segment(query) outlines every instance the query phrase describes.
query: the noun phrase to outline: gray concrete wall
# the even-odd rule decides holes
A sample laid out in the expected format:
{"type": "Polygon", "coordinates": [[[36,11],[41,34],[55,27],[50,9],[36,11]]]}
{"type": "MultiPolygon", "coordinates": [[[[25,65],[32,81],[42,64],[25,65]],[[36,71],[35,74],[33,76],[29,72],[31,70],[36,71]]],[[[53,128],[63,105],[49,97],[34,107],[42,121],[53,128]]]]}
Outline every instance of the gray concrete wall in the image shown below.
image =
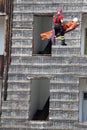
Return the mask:
{"type": "Polygon", "coordinates": [[[79,115],[79,76],[82,75],[86,76],[87,64],[87,56],[81,56],[81,17],[83,12],[87,12],[87,1],[79,0],[72,0],[74,1],[68,0],[54,0],[50,1],[50,0],[46,1],[42,0],[14,0],[13,13],[12,39],[11,56],[11,63],[9,67],[8,78],[8,92],[7,101],[2,104],[3,108],[2,115],[1,119],[2,127],[9,126],[14,127],[15,126],[20,127],[18,126],[24,127],[27,129],[42,129],[46,130],[50,129],[57,130],[87,130],[87,125],[82,124],[78,121],[79,115]],[[66,47],[60,46],[60,38],[56,40],[56,44],[52,46],[52,56],[32,56],[32,44],[34,39],[33,34],[33,21],[34,23],[33,16],[35,13],[40,15],[45,14],[54,14],[59,6],[63,9],[64,18],[67,21],[77,16],[80,22],[80,26],[75,30],[65,36],[67,45],[66,47]],[[38,77],[39,76],[50,77],[50,94],[49,121],[34,121],[29,120],[29,114],[31,90],[30,89],[30,80],[26,77],[34,77],[34,76],[38,77]]]}

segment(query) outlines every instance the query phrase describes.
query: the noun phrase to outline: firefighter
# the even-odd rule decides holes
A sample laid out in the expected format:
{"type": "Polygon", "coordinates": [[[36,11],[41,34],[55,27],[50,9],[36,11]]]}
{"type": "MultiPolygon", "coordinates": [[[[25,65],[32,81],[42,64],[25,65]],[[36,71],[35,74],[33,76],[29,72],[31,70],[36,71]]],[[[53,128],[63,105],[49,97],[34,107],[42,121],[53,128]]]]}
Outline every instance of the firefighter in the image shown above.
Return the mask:
{"type": "Polygon", "coordinates": [[[66,44],[65,44],[65,40],[63,27],[62,27],[64,22],[62,14],[62,9],[58,9],[57,14],[53,16],[54,27],[55,33],[55,37],[57,37],[58,33],[59,32],[61,36],[61,45],[68,45],[66,44]]]}

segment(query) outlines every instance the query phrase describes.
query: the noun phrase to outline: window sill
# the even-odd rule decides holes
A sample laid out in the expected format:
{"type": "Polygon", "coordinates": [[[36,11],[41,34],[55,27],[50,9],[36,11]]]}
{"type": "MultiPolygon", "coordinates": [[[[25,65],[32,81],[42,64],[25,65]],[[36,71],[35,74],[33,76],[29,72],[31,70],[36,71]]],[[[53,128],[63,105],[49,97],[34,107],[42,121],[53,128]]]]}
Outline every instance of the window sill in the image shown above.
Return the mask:
{"type": "Polygon", "coordinates": [[[87,122],[78,122],[78,124],[77,122],[75,126],[78,127],[83,128],[87,128],[87,122]]]}
{"type": "Polygon", "coordinates": [[[52,54],[32,54],[32,56],[52,56],[52,54]]]}

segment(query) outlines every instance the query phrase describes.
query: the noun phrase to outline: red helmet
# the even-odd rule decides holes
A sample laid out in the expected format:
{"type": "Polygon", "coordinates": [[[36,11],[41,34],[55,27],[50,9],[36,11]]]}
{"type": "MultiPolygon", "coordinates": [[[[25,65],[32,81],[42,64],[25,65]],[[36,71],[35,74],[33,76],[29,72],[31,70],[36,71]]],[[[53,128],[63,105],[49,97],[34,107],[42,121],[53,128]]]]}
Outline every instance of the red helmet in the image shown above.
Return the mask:
{"type": "Polygon", "coordinates": [[[62,9],[60,9],[62,8],[58,9],[57,13],[60,14],[62,14],[62,9]]]}

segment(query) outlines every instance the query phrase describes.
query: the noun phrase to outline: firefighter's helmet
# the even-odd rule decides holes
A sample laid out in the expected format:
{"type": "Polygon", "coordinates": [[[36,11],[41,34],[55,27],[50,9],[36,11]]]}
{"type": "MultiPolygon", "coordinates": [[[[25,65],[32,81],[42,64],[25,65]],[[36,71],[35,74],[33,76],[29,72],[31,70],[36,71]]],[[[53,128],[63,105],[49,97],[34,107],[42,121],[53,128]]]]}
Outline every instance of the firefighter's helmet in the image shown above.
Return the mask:
{"type": "Polygon", "coordinates": [[[62,14],[62,9],[60,7],[57,11],[58,14],[62,14]]]}

